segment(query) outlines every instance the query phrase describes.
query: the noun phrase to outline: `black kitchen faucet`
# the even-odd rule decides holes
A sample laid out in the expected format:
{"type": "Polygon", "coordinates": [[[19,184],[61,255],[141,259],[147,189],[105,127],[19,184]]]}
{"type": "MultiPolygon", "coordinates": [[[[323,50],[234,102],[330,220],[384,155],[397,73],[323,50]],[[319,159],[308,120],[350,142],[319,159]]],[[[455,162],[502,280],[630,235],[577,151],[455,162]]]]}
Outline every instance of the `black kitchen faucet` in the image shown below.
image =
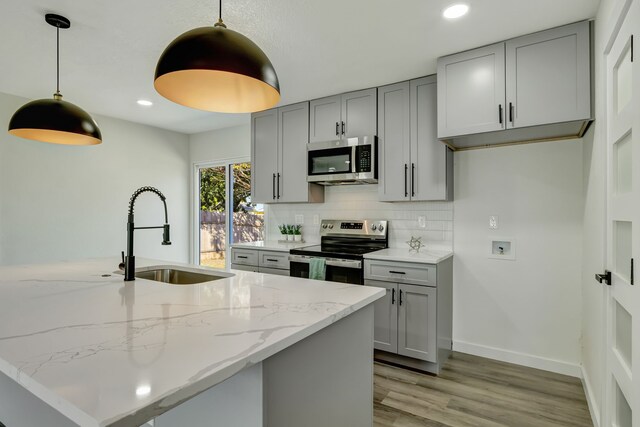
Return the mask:
{"type": "Polygon", "coordinates": [[[125,281],[131,281],[135,280],[135,256],[133,255],[134,239],[134,231],[137,229],[154,229],[163,228],[163,238],[162,245],[171,245],[170,236],[170,226],[168,223],[168,218],[166,200],[165,196],[157,189],[153,187],[141,187],[133,193],[129,203],[128,219],[127,224],[127,255],[124,261],[124,267],[125,271],[124,278],[125,281]],[[165,224],[161,226],[137,227],[134,226],[134,205],[138,196],[145,192],[152,192],[159,196],[164,205],[165,220],[165,224]]]}

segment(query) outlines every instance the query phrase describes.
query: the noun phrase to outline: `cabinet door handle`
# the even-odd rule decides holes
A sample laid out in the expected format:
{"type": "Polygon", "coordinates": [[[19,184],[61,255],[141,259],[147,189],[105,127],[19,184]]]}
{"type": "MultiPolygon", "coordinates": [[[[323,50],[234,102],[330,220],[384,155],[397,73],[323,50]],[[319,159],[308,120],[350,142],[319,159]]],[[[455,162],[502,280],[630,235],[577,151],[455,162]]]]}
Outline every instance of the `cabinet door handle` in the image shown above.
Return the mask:
{"type": "Polygon", "coordinates": [[[406,164],[404,164],[404,196],[407,197],[408,197],[407,180],[408,165],[406,164]]]}
{"type": "Polygon", "coordinates": [[[338,136],[340,134],[339,129],[339,122],[336,122],[336,136],[338,136]]]}
{"type": "Polygon", "coordinates": [[[509,106],[509,120],[512,124],[514,123],[513,114],[513,105],[510,101],[509,106]]]}
{"type": "Polygon", "coordinates": [[[345,135],[345,123],[346,122],[342,121],[342,135],[345,135]]]}
{"type": "Polygon", "coordinates": [[[399,274],[404,275],[407,273],[400,271],[389,271],[390,274],[399,274]]]}
{"type": "Polygon", "coordinates": [[[280,194],[280,177],[281,177],[280,173],[277,173],[277,199],[280,199],[281,195],[280,194]]]}
{"type": "Polygon", "coordinates": [[[399,306],[403,305],[402,304],[402,297],[403,293],[402,290],[399,290],[399,306]]]}
{"type": "Polygon", "coordinates": [[[276,192],[275,188],[276,182],[276,175],[277,174],[273,173],[272,182],[272,194],[274,201],[276,198],[276,192]]]}
{"type": "Polygon", "coordinates": [[[415,195],[415,165],[416,164],[412,163],[411,176],[411,194],[413,198],[415,195]]]}
{"type": "Polygon", "coordinates": [[[501,104],[499,104],[499,123],[502,124],[503,124],[503,108],[501,104]]]}
{"type": "Polygon", "coordinates": [[[395,303],[395,288],[393,288],[392,291],[392,297],[391,304],[394,305],[395,303]]]}

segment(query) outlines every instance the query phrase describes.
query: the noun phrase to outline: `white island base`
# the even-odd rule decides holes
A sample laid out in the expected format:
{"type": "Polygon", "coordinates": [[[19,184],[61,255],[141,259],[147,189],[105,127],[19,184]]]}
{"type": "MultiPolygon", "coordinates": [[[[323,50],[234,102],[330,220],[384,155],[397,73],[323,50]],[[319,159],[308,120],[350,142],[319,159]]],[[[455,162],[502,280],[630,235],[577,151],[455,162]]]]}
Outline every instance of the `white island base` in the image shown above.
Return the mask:
{"type": "MultiPolygon", "coordinates": [[[[139,412],[109,425],[114,426],[139,426],[141,419],[154,419],[154,427],[225,427],[229,426],[258,427],[324,427],[328,426],[371,427],[373,420],[373,304],[369,305],[260,362],[248,366],[223,382],[183,402],[160,415],[152,414],[147,418],[139,412]]],[[[25,389],[6,375],[0,374],[0,409],[1,419],[7,427],[29,427],[33,426],[66,427],[77,425],[25,389]]]]}

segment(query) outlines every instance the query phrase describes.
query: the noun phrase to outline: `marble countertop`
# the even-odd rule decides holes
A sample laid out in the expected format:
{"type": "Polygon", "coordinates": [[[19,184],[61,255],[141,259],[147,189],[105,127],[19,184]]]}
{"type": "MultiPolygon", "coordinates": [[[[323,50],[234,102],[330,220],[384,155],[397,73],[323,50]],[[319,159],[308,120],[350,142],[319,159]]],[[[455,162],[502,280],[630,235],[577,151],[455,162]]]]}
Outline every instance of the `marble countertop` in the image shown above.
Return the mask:
{"type": "Polygon", "coordinates": [[[388,248],[368,253],[364,255],[365,259],[385,260],[389,261],[410,262],[429,264],[436,264],[453,256],[453,252],[448,251],[423,250],[419,253],[413,252],[409,252],[409,249],[399,248],[388,248]]]}
{"type": "MultiPolygon", "coordinates": [[[[120,260],[115,258],[30,266],[0,266],[0,370],[71,420],[83,426],[110,426],[139,425],[232,376],[241,370],[261,361],[384,296],[384,289],[231,270],[236,276],[198,285],[171,285],[140,279],[125,284],[122,275],[113,273],[120,260]]],[[[138,267],[168,264],[137,258],[138,267]]]]}
{"type": "Polygon", "coordinates": [[[304,242],[297,242],[283,243],[276,241],[258,241],[256,242],[236,243],[232,244],[232,248],[241,248],[250,249],[265,250],[285,252],[289,252],[290,249],[296,249],[315,245],[314,243],[304,242]]]}

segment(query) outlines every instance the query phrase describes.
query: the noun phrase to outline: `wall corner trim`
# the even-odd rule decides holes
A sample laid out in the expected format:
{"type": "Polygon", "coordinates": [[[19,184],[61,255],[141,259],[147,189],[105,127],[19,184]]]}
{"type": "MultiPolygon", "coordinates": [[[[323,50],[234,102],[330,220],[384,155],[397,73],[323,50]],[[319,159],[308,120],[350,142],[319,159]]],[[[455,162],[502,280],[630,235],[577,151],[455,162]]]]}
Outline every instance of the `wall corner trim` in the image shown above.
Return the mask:
{"type": "Polygon", "coordinates": [[[600,415],[601,417],[600,407],[597,403],[595,399],[593,394],[592,389],[590,378],[585,369],[584,366],[581,366],[582,380],[583,387],[585,394],[589,410],[592,420],[594,427],[601,427],[601,422],[600,415]]]}
{"type": "Polygon", "coordinates": [[[505,362],[543,370],[578,378],[582,378],[582,369],[580,365],[523,353],[486,346],[462,341],[454,340],[453,349],[455,351],[505,362]]]}

